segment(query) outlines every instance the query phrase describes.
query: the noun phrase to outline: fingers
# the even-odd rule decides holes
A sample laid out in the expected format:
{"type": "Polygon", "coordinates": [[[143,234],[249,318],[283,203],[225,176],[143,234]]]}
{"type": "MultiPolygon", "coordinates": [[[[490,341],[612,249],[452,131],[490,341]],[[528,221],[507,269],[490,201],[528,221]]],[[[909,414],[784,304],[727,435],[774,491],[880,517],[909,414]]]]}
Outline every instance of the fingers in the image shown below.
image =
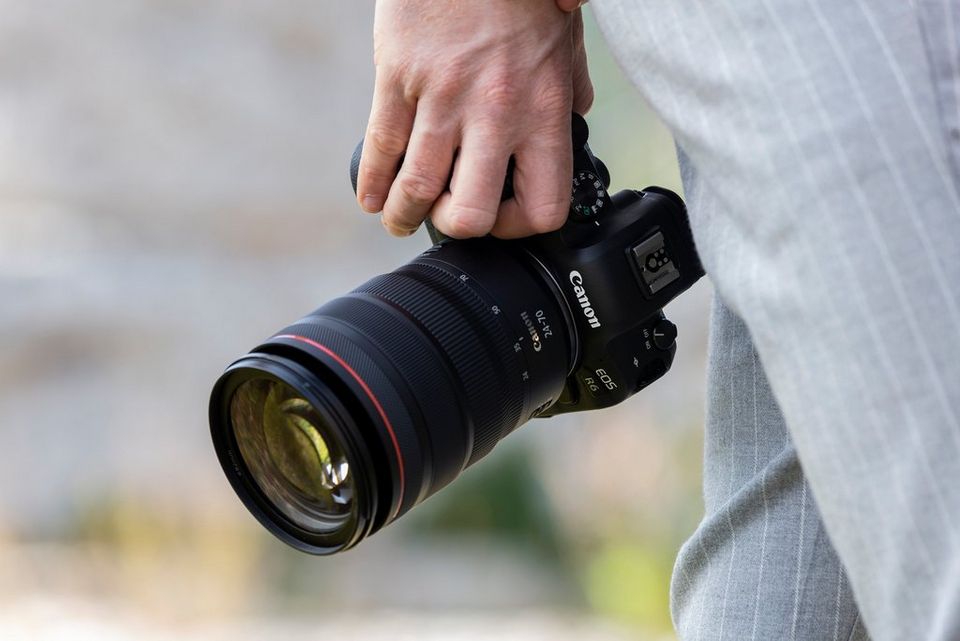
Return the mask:
{"type": "Polygon", "coordinates": [[[554,135],[531,138],[526,145],[515,152],[516,166],[514,177],[514,198],[501,204],[492,234],[500,238],[516,238],[560,229],[566,219],[570,208],[572,164],[572,146],[569,119],[554,135]]]}
{"type": "Polygon", "coordinates": [[[428,214],[439,196],[445,191],[456,145],[455,130],[443,116],[436,117],[422,102],[417,111],[414,127],[402,166],[392,185],[383,208],[382,223],[392,235],[405,236],[414,233],[428,214]]]}
{"type": "Polygon", "coordinates": [[[482,236],[490,232],[496,222],[507,166],[511,153],[507,143],[508,137],[503,133],[476,125],[465,131],[451,187],[452,194],[439,198],[430,214],[433,223],[439,231],[452,238],[464,238],[482,236]]]}
{"type": "Polygon", "coordinates": [[[372,213],[380,212],[385,204],[392,182],[396,176],[400,159],[406,150],[412,127],[415,113],[415,103],[404,96],[397,84],[385,82],[378,74],[370,117],[364,140],[364,147],[359,168],[357,190],[358,201],[365,212],[372,213]]]}

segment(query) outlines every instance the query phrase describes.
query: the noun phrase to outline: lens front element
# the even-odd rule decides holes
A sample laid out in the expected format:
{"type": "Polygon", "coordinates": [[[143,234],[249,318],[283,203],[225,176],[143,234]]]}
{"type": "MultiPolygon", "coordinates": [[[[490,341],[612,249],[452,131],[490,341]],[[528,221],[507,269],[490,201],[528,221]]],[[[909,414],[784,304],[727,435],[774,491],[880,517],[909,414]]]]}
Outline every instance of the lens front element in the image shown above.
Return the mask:
{"type": "Polygon", "coordinates": [[[270,502],[298,527],[317,534],[333,533],[353,526],[357,518],[354,481],[346,455],[327,423],[317,410],[290,385],[274,379],[254,378],[244,382],[236,389],[230,402],[230,414],[234,437],[244,462],[256,484],[270,502]]]}

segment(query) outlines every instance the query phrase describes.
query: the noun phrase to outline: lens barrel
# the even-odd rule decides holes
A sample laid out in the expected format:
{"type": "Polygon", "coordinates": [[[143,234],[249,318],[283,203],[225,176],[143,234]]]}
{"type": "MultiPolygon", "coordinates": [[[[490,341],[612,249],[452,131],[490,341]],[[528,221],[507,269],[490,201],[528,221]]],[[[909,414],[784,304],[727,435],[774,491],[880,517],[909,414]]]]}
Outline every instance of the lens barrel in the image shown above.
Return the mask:
{"type": "Polygon", "coordinates": [[[274,534],[300,550],[325,555],[350,547],[398,517],[457,477],[465,468],[489,453],[499,440],[557,400],[577,356],[577,339],[572,314],[550,273],[519,244],[486,239],[439,244],[396,271],[375,278],[284,329],[229,367],[214,387],[210,409],[211,428],[217,455],[235,490],[254,515],[274,534]],[[282,384],[284,400],[262,395],[267,411],[248,401],[238,415],[236,395],[252,388],[275,389],[282,384]],[[269,443],[276,444],[266,452],[240,443],[269,443]]]}

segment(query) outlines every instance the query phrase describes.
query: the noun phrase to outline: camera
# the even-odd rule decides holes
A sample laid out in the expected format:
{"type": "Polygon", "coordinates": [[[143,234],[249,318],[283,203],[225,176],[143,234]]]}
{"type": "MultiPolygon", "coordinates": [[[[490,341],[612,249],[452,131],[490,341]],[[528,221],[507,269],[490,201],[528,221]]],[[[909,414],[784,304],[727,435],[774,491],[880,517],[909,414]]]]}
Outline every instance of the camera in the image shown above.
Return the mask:
{"type": "MultiPolygon", "coordinates": [[[[209,421],[215,450],[228,479],[247,508],[272,533],[297,549],[314,554],[331,554],[353,546],[406,513],[486,455],[503,438],[529,419],[616,405],[652,383],[670,369],[676,349],[676,329],[661,309],[703,275],[681,198],[658,186],[609,194],[610,173],[589,148],[587,122],[574,113],[572,126],[574,170],[569,218],[560,230],[509,242],[491,237],[466,240],[445,239],[431,228],[432,247],[395,271],[377,277],[287,326],[229,366],[213,387],[209,421]]],[[[505,179],[504,198],[512,197],[512,170],[505,179]]],[[[362,143],[352,162],[354,190],[362,143]]]]}

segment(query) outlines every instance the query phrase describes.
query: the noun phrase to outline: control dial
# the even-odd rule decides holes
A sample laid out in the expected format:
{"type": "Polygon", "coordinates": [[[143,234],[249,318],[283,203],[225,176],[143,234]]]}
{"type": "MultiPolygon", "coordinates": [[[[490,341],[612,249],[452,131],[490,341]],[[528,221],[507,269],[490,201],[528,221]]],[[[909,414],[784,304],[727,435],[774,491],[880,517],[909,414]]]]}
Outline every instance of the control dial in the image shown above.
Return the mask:
{"type": "Polygon", "coordinates": [[[668,350],[674,345],[677,335],[677,328],[673,323],[665,318],[661,318],[655,326],[652,333],[653,337],[653,341],[656,347],[662,350],[668,350]]]}
{"type": "Polygon", "coordinates": [[[573,192],[571,198],[570,214],[573,219],[582,222],[588,222],[596,220],[609,199],[603,180],[591,171],[581,170],[574,175],[573,182],[573,192]]]}

